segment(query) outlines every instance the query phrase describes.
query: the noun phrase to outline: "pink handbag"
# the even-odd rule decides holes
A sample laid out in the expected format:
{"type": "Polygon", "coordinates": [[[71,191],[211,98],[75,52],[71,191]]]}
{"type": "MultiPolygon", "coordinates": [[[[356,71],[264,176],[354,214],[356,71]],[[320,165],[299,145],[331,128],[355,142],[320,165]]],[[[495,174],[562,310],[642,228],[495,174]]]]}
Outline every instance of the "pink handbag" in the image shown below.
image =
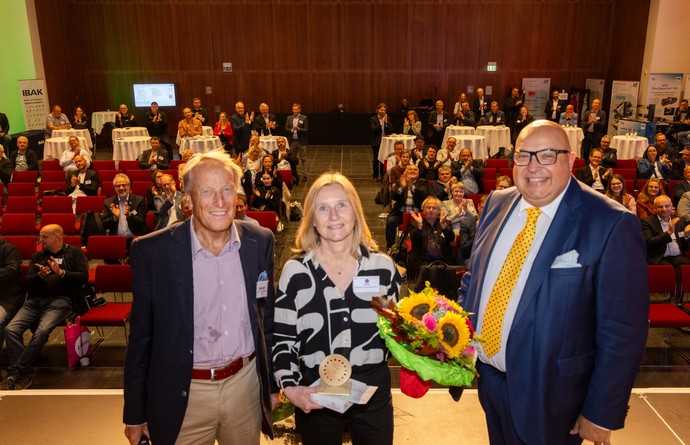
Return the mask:
{"type": "Polygon", "coordinates": [[[65,343],[67,351],[68,368],[73,369],[80,365],[84,367],[89,366],[90,362],[91,349],[91,334],[88,328],[81,326],[80,321],[80,317],[76,317],[73,323],[68,322],[64,329],[65,343]]]}

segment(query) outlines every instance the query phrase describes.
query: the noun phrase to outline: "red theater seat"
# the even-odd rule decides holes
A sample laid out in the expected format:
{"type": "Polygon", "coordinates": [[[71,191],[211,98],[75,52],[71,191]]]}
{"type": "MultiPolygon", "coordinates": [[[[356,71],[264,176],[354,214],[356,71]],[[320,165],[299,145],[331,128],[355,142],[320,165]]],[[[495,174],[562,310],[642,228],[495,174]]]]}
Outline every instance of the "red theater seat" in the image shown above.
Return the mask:
{"type": "Polygon", "coordinates": [[[36,226],[36,218],[34,213],[17,213],[15,214],[7,214],[3,216],[2,223],[2,229],[1,233],[4,235],[28,235],[37,233],[36,226]]]}
{"type": "Polygon", "coordinates": [[[135,171],[139,170],[139,164],[138,160],[120,160],[118,163],[117,169],[122,171],[127,172],[131,170],[135,170],[135,171]]]}
{"type": "Polygon", "coordinates": [[[34,184],[38,177],[38,171],[34,170],[30,170],[28,171],[17,171],[13,172],[12,177],[12,182],[19,183],[29,183],[34,184]]]}
{"type": "Polygon", "coordinates": [[[37,206],[37,198],[34,196],[9,196],[6,203],[5,213],[32,213],[36,212],[37,206]]]}
{"type": "Polygon", "coordinates": [[[9,196],[35,196],[36,192],[34,183],[24,182],[13,182],[8,185],[8,192],[9,196]]]}
{"type": "Polygon", "coordinates": [[[278,216],[275,212],[271,211],[247,211],[246,215],[257,220],[261,226],[269,229],[274,232],[276,231],[279,220],[278,221],[278,216]]]}
{"type": "Polygon", "coordinates": [[[44,170],[41,174],[41,182],[65,182],[66,177],[64,171],[60,170],[44,170]]]}
{"type": "Polygon", "coordinates": [[[489,168],[497,168],[495,169],[504,168],[509,168],[510,164],[508,159],[487,159],[485,163],[486,167],[489,168]]]}
{"type": "Polygon", "coordinates": [[[77,198],[76,211],[77,214],[80,214],[93,211],[98,212],[102,211],[104,203],[105,197],[103,196],[83,196],[77,198]]]}
{"type": "Polygon", "coordinates": [[[45,226],[49,224],[57,224],[61,226],[65,234],[70,235],[75,235],[79,233],[76,223],[75,215],[71,213],[43,213],[41,220],[41,227],[45,226]]]}
{"type": "Polygon", "coordinates": [[[46,194],[51,194],[57,192],[65,192],[66,184],[64,180],[63,180],[58,182],[58,181],[54,182],[50,181],[42,181],[39,187],[39,194],[43,195],[46,194]]]}
{"type": "Polygon", "coordinates": [[[112,235],[108,236],[104,235],[92,235],[88,238],[87,247],[87,251],[89,259],[95,259],[119,261],[125,259],[127,254],[127,241],[126,237],[112,235]]]}
{"type": "Polygon", "coordinates": [[[23,260],[30,260],[32,256],[37,250],[37,236],[3,236],[3,239],[9,243],[15,246],[19,251],[23,260]]]}
{"type": "Polygon", "coordinates": [[[45,196],[42,200],[41,208],[43,213],[72,213],[72,198],[68,196],[45,196]]]}
{"type": "Polygon", "coordinates": [[[116,170],[115,163],[115,161],[111,160],[93,160],[91,166],[92,168],[100,173],[101,170],[116,170]]]}
{"type": "Polygon", "coordinates": [[[51,171],[63,171],[59,164],[59,160],[55,159],[51,159],[47,160],[43,160],[41,164],[41,170],[42,172],[51,171]]]}

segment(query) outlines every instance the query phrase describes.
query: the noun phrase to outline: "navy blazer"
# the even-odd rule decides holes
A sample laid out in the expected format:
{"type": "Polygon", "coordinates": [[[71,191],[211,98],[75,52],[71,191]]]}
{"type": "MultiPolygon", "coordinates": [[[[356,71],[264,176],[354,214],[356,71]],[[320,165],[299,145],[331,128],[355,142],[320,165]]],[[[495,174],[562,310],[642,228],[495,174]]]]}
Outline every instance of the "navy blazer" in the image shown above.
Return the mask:
{"type": "MultiPolygon", "coordinates": [[[[580,414],[596,424],[611,429],[622,429],[627,411],[630,392],[643,354],[647,334],[648,292],[645,247],[638,218],[620,205],[572,178],[533,264],[512,324],[506,350],[506,378],[514,427],[523,442],[533,445],[551,445],[563,442],[580,414]],[[550,268],[556,257],[572,250],[578,251],[580,268],[550,268]]],[[[479,224],[469,265],[469,284],[464,302],[465,309],[476,314],[479,308],[485,272],[498,235],[521,197],[516,187],[492,193],[487,200],[479,224]]]]}
{"type": "MultiPolygon", "coordinates": [[[[173,444],[178,436],[187,407],[193,362],[194,326],[193,275],[190,220],[133,240],[131,251],[133,271],[133,306],[130,320],[131,326],[124,371],[124,424],[135,425],[147,422],[152,441],[158,445],[173,444]]],[[[268,347],[271,343],[274,293],[273,278],[273,236],[270,231],[257,225],[235,220],[241,243],[240,252],[256,355],[256,366],[261,386],[262,418],[262,431],[272,437],[271,404],[271,393],[279,391],[272,378],[271,365],[267,355],[268,347]],[[268,298],[256,299],[256,284],[262,271],[267,273],[269,281],[268,298]]]]}

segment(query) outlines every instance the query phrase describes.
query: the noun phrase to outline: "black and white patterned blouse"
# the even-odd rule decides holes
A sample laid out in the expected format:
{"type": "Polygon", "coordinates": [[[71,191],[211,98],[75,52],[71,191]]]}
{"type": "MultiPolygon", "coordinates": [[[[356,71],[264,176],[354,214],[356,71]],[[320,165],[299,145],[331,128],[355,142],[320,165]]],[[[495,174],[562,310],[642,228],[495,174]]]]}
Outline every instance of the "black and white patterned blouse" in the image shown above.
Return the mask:
{"type": "Polygon", "coordinates": [[[401,280],[394,263],[387,255],[369,251],[361,246],[357,272],[353,281],[343,295],[330,279],[312,252],[290,260],[284,266],[280,277],[275,305],[273,345],[272,349],[275,378],[281,388],[299,385],[308,386],[319,379],[318,366],[326,356],[336,353],[348,358],[352,366],[353,378],[368,383],[362,375],[369,369],[386,363],[388,352],[378,333],[376,325],[377,315],[369,305],[373,296],[386,296],[397,301],[401,280]]]}

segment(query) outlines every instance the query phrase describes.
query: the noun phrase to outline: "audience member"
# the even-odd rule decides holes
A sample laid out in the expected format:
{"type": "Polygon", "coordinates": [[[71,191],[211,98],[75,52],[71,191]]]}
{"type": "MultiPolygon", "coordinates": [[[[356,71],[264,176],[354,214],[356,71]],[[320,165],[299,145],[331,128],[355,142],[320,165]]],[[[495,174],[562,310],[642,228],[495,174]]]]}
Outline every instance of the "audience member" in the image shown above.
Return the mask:
{"type": "Polygon", "coordinates": [[[429,180],[434,180],[438,179],[438,169],[442,164],[437,158],[437,148],[432,145],[427,148],[426,154],[423,159],[418,162],[419,174],[422,179],[429,180]]]}
{"type": "Polygon", "coordinates": [[[473,99],[472,110],[478,122],[489,109],[490,99],[484,95],[484,88],[476,88],[476,96],[474,100],[473,99]]]}
{"type": "Polygon", "coordinates": [[[400,157],[400,161],[397,165],[390,169],[388,174],[389,186],[389,190],[393,190],[393,187],[397,187],[399,181],[407,166],[411,164],[411,155],[409,151],[403,151],[400,157]]]}
{"type": "Polygon", "coordinates": [[[96,196],[100,188],[100,179],[98,173],[94,170],[89,168],[89,164],[86,158],[81,155],[76,155],[73,160],[75,166],[75,170],[71,170],[67,173],[66,182],[67,180],[66,194],[75,198],[81,196],[96,196]]]}
{"type": "Polygon", "coordinates": [[[457,119],[458,114],[461,112],[462,108],[462,104],[463,102],[467,102],[468,100],[467,94],[465,92],[461,92],[458,97],[458,101],[454,103],[453,114],[457,119]]]}
{"type": "Polygon", "coordinates": [[[480,121],[480,125],[492,125],[490,126],[506,125],[504,112],[499,109],[498,101],[492,101],[490,105],[490,111],[484,114],[480,121]]]}
{"type": "Polygon", "coordinates": [[[254,191],[254,197],[252,200],[252,208],[262,211],[273,211],[280,214],[281,190],[276,184],[276,178],[268,172],[263,171],[256,177],[260,180],[256,185],[254,191]]]}
{"type": "Polygon", "coordinates": [[[679,106],[676,110],[673,117],[673,121],[676,122],[688,125],[690,125],[690,110],[688,104],[688,99],[684,99],[680,101],[679,106]]]}
{"type": "Polygon", "coordinates": [[[386,174],[395,167],[401,162],[402,154],[404,151],[404,143],[401,141],[395,141],[393,148],[393,152],[386,158],[385,167],[385,172],[386,174]]]}
{"type": "Polygon", "coordinates": [[[422,123],[419,119],[417,112],[414,110],[409,110],[406,115],[404,119],[403,128],[403,134],[408,135],[420,137],[422,136],[422,123]]]}
{"type": "Polygon", "coordinates": [[[166,151],[162,149],[160,140],[157,136],[150,139],[150,149],[144,150],[139,157],[139,167],[142,169],[159,170],[164,170],[168,169],[170,160],[166,151]]]}
{"type": "Polygon", "coordinates": [[[3,145],[8,151],[10,148],[11,141],[10,132],[10,123],[5,113],[0,112],[0,145],[3,145]]]}
{"type": "Polygon", "coordinates": [[[555,122],[559,122],[561,114],[563,111],[563,103],[560,99],[558,90],[553,90],[551,95],[551,99],[546,102],[544,113],[545,117],[549,120],[555,122]]]}
{"type": "Polygon", "coordinates": [[[690,259],[684,254],[688,249],[688,237],[690,237],[690,224],[684,219],[673,217],[674,209],[670,198],[665,195],[659,195],[654,200],[655,213],[642,220],[642,233],[647,245],[647,259],[650,264],[670,264],[677,268],[683,265],[690,264],[690,259]]]}
{"type": "Polygon", "coordinates": [[[690,165],[690,147],[684,147],[680,152],[680,158],[673,161],[672,175],[671,175],[673,179],[683,179],[688,180],[685,171],[690,165]]]}
{"type": "Polygon", "coordinates": [[[463,102],[461,105],[461,110],[456,116],[456,123],[462,126],[469,126],[474,127],[477,125],[478,119],[474,112],[470,108],[469,102],[463,102]]]}
{"type": "Polygon", "coordinates": [[[235,105],[235,112],[231,117],[231,121],[233,129],[233,133],[234,147],[237,152],[243,152],[247,150],[251,134],[251,127],[254,116],[254,113],[246,113],[244,102],[238,101],[235,105]]]}
{"type": "Polygon", "coordinates": [[[636,203],[637,213],[638,217],[642,220],[647,218],[650,216],[655,214],[654,200],[657,196],[666,194],[665,193],[663,182],[659,179],[655,178],[650,178],[644,185],[638,194],[636,203]]]}
{"type": "Polygon", "coordinates": [[[81,106],[77,106],[74,111],[73,118],[71,124],[71,128],[78,129],[82,129],[91,130],[91,126],[88,117],[81,106]]]}
{"type": "Polygon", "coordinates": [[[271,135],[276,128],[276,124],[275,115],[269,111],[269,105],[264,102],[259,105],[259,114],[255,116],[253,122],[252,126],[252,130],[261,136],[264,135],[271,135]]]}
{"type": "Polygon", "coordinates": [[[168,123],[167,116],[159,107],[158,103],[154,101],[151,103],[149,111],[146,114],[146,127],[150,136],[153,137],[157,137],[165,148],[168,155],[168,159],[172,159],[172,149],[173,145],[167,133],[168,123]]]}
{"type": "Polygon", "coordinates": [[[280,177],[276,171],[276,163],[274,157],[270,154],[264,154],[261,158],[261,166],[259,171],[254,180],[254,185],[255,187],[262,182],[261,175],[265,173],[271,176],[273,180],[273,184],[280,190],[282,190],[282,181],[280,177]]]}
{"type": "Polygon", "coordinates": [[[444,102],[441,100],[436,100],[434,110],[429,113],[428,124],[430,128],[430,140],[433,145],[440,147],[446,128],[450,125],[451,121],[449,115],[444,109],[444,102]]]}
{"type": "Polygon", "coordinates": [[[218,136],[224,148],[228,152],[233,152],[233,130],[232,125],[225,112],[220,112],[218,120],[214,126],[213,131],[214,136],[218,136]]]}
{"type": "Polygon", "coordinates": [[[578,169],[575,176],[580,181],[600,192],[604,192],[608,188],[609,182],[613,173],[611,169],[606,169],[601,166],[602,156],[602,151],[598,148],[593,148],[590,152],[589,161],[588,165],[578,169]]]}
{"type": "Polygon", "coordinates": [[[414,146],[411,152],[411,158],[413,163],[417,163],[424,158],[426,148],[425,147],[425,140],[419,136],[414,139],[414,146]]]}
{"type": "Polygon", "coordinates": [[[677,159],[678,156],[675,148],[668,144],[668,141],[665,134],[658,132],[655,136],[655,142],[654,146],[656,147],[658,154],[660,158],[665,155],[672,160],[677,159]]]}
{"type": "Polygon", "coordinates": [[[682,196],[690,190],[690,165],[685,167],[683,173],[684,177],[683,180],[677,183],[674,189],[674,195],[673,200],[675,204],[679,204],[678,203],[682,196]]]}
{"type": "Polygon", "coordinates": [[[465,192],[468,194],[478,194],[481,190],[481,179],[483,171],[483,164],[481,160],[473,160],[472,151],[468,148],[461,148],[458,161],[453,162],[451,166],[454,176],[458,178],[463,183],[465,192]]]}
{"type": "Polygon", "coordinates": [[[440,200],[433,196],[429,196],[422,202],[422,212],[411,212],[412,221],[410,234],[412,247],[407,263],[408,278],[414,282],[422,265],[435,261],[442,261],[448,264],[454,263],[452,252],[452,244],[454,240],[454,233],[451,225],[447,217],[447,213],[440,200]]]}
{"type": "Polygon", "coordinates": [[[582,127],[584,132],[584,138],[581,149],[582,151],[581,155],[583,159],[588,159],[590,150],[595,147],[599,147],[601,138],[606,132],[606,113],[601,108],[601,103],[599,99],[594,99],[591,104],[591,108],[584,113],[584,119],[582,123],[582,127]]]}
{"type": "Polygon", "coordinates": [[[34,171],[38,170],[38,161],[36,153],[32,150],[28,149],[29,141],[27,137],[23,136],[19,136],[16,141],[17,150],[10,154],[10,159],[13,171],[34,171]]]}
{"type": "Polygon", "coordinates": [[[22,306],[5,329],[7,337],[8,375],[4,385],[10,390],[26,389],[31,386],[34,364],[53,329],[64,321],[72,309],[72,299],[77,297],[82,287],[88,280],[88,266],[86,257],[78,247],[74,247],[63,242],[63,229],[58,225],[43,226],[40,232],[39,241],[44,250],[33,254],[27,277],[28,297],[22,306]],[[24,343],[24,333],[29,330],[33,330],[33,336],[26,347],[24,343]]]}
{"type": "Polygon", "coordinates": [[[81,146],[79,138],[75,136],[69,136],[68,142],[70,149],[63,151],[63,152],[60,158],[60,165],[66,173],[78,170],[73,159],[77,156],[81,156],[87,161],[87,165],[91,163],[91,156],[89,151],[81,146]]]}
{"type": "Polygon", "coordinates": [[[534,120],[533,116],[529,114],[527,107],[523,105],[519,110],[519,112],[513,121],[513,124],[511,136],[512,143],[515,144],[517,137],[524,127],[526,126],[534,120]]]}
{"type": "Polygon", "coordinates": [[[129,177],[122,173],[117,173],[113,180],[113,184],[116,194],[112,197],[106,198],[104,202],[104,209],[101,219],[106,233],[129,237],[137,236],[146,233],[147,229],[145,220],[146,212],[146,202],[142,196],[131,194],[131,185],[129,177]]]}
{"type": "Polygon", "coordinates": [[[656,178],[661,179],[670,179],[672,167],[672,163],[667,154],[659,155],[657,149],[654,145],[650,145],[644,153],[642,158],[637,161],[637,177],[640,179],[656,178]]]}
{"type": "Polygon", "coordinates": [[[628,209],[632,214],[637,214],[636,199],[631,195],[625,192],[625,181],[622,175],[613,174],[606,190],[606,196],[618,202],[628,209]]]}
{"type": "Polygon", "coordinates": [[[446,145],[438,151],[437,156],[438,161],[445,165],[450,165],[454,161],[459,160],[460,150],[457,145],[457,139],[451,135],[446,141],[446,145]]]}
{"type": "MultiPolygon", "coordinates": [[[[157,212],[163,201],[161,197],[163,190],[161,180],[162,177],[165,173],[161,170],[154,170],[151,176],[152,184],[146,191],[145,197],[146,207],[149,211],[157,212]]],[[[184,190],[182,179],[180,175],[180,189],[184,190]]],[[[181,173],[184,169],[181,169],[177,172],[181,173]]]]}
{"type": "Polygon", "coordinates": [[[503,108],[505,115],[506,124],[510,126],[514,126],[517,119],[520,113],[520,110],[524,104],[524,94],[521,95],[518,87],[512,87],[511,90],[510,96],[507,97],[504,102],[503,108]]]}
{"type": "Polygon", "coordinates": [[[561,114],[559,121],[560,125],[568,126],[577,127],[579,121],[577,113],[576,113],[573,105],[569,104],[566,108],[565,112],[561,114]]]}
{"type": "Polygon", "coordinates": [[[134,114],[130,113],[127,104],[121,104],[115,119],[115,128],[121,128],[136,127],[137,123],[134,114]]]}
{"type": "Polygon", "coordinates": [[[449,220],[455,236],[453,244],[457,251],[456,258],[457,264],[464,264],[469,259],[476,229],[478,214],[476,209],[472,200],[464,197],[464,185],[460,182],[452,183],[451,190],[451,198],[442,202],[446,211],[448,222],[449,220]]]}
{"type": "Polygon", "coordinates": [[[380,145],[383,137],[392,133],[392,124],[388,117],[386,104],[381,103],[376,106],[376,114],[370,118],[369,123],[371,135],[372,161],[373,180],[377,180],[383,176],[382,173],[381,164],[378,159],[380,145]]]}
{"type": "Polygon", "coordinates": [[[60,105],[53,105],[51,112],[48,115],[46,119],[46,137],[52,137],[52,130],[67,129],[72,128],[67,116],[63,113],[60,105]]]}
{"type": "Polygon", "coordinates": [[[191,109],[194,116],[197,119],[203,124],[208,122],[208,111],[202,106],[202,102],[199,97],[195,97],[192,101],[192,105],[191,109]]]}
{"type": "Polygon", "coordinates": [[[169,174],[162,174],[160,180],[162,192],[159,196],[161,202],[155,213],[155,231],[169,226],[177,222],[185,221],[185,218],[181,203],[183,195],[180,191],[177,191],[174,177],[169,174]]]}
{"type": "Polygon", "coordinates": [[[451,195],[451,187],[454,183],[458,182],[457,178],[453,177],[451,167],[447,165],[441,165],[438,169],[438,174],[437,172],[438,179],[434,181],[428,181],[427,188],[429,194],[435,196],[442,201],[448,200],[451,195]]]}
{"type": "Polygon", "coordinates": [[[189,138],[202,135],[203,132],[202,123],[199,119],[195,117],[191,109],[187,107],[183,109],[183,114],[184,118],[178,122],[178,135],[180,139],[189,138]]]}
{"type": "Polygon", "coordinates": [[[4,146],[0,144],[0,182],[6,187],[10,182],[13,168],[12,167],[12,162],[8,159],[6,155],[4,146]]]}
{"type": "Polygon", "coordinates": [[[0,293],[0,351],[4,343],[4,335],[5,327],[13,317],[24,301],[26,293],[20,275],[20,270],[22,259],[20,252],[15,245],[3,239],[0,239],[0,289],[3,289],[0,293]]]}
{"type": "MultiPolygon", "coordinates": [[[[497,176],[495,190],[503,190],[513,186],[513,182],[511,178],[504,175],[497,176]]],[[[477,212],[479,216],[481,214],[485,203],[489,196],[489,194],[483,194],[480,199],[477,206],[477,212]]]]}
{"type": "Polygon", "coordinates": [[[391,192],[392,207],[386,219],[386,240],[387,248],[390,249],[395,242],[396,234],[398,227],[402,221],[403,214],[418,211],[427,195],[423,182],[419,177],[419,169],[415,164],[409,164],[396,185],[391,192]]]}
{"type": "Polygon", "coordinates": [[[602,158],[601,165],[605,168],[615,168],[617,164],[617,149],[610,147],[611,138],[607,135],[603,135],[600,141],[600,149],[602,154],[602,158]]]}
{"type": "MultiPolygon", "coordinates": [[[[301,104],[296,102],[292,104],[292,114],[286,118],[285,129],[290,136],[290,149],[295,159],[304,162],[304,153],[308,145],[308,135],[309,129],[308,120],[308,116],[302,113],[301,104]]],[[[296,169],[294,173],[296,174],[296,169]]]]}
{"type": "Polygon", "coordinates": [[[235,215],[234,219],[251,223],[258,225],[261,225],[257,220],[251,217],[246,214],[247,208],[247,200],[246,196],[242,193],[238,193],[237,195],[235,209],[235,215]]]}
{"type": "MultiPolygon", "coordinates": [[[[297,168],[298,160],[292,151],[287,145],[285,138],[277,138],[276,142],[279,149],[274,153],[277,157],[277,167],[279,170],[284,169],[280,166],[282,162],[287,162],[290,170],[295,181],[295,183],[299,182],[299,178],[297,168]]],[[[303,151],[306,146],[303,146],[302,149],[303,151]]]]}

